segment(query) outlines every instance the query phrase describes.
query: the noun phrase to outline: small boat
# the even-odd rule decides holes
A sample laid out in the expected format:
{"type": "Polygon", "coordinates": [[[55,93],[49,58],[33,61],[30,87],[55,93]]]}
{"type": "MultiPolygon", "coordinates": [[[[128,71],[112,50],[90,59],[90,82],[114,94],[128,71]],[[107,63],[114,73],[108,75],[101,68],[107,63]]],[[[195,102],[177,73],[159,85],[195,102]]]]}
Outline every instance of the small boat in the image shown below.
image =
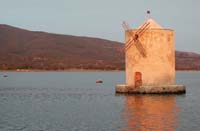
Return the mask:
{"type": "Polygon", "coordinates": [[[96,83],[103,83],[103,81],[101,80],[96,80],[96,83]]]}
{"type": "Polygon", "coordinates": [[[8,77],[8,75],[6,74],[4,74],[3,77],[8,77]]]}

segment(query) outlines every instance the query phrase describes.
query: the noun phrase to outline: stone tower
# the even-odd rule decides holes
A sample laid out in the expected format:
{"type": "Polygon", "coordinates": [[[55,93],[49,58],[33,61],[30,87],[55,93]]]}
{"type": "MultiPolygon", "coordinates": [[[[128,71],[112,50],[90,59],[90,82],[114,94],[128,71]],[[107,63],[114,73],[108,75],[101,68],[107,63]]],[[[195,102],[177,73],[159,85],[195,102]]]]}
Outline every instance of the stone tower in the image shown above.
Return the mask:
{"type": "Polygon", "coordinates": [[[123,26],[126,31],[125,34],[125,39],[126,43],[125,46],[126,80],[126,84],[119,84],[115,86],[116,93],[129,93],[148,94],[152,94],[172,93],[181,94],[186,92],[186,89],[184,85],[175,85],[175,60],[174,37],[174,31],[169,29],[164,29],[157,23],[153,19],[149,19],[143,23],[138,29],[130,29],[127,23],[123,22],[123,26]]]}
{"type": "MultiPolygon", "coordinates": [[[[140,85],[145,86],[151,86],[170,85],[174,85],[175,83],[175,59],[174,38],[174,31],[169,29],[164,29],[157,23],[152,19],[148,19],[145,23],[149,23],[149,28],[139,37],[138,38],[139,42],[134,42],[129,49],[126,50],[126,57],[125,55],[126,63],[126,83],[127,85],[136,86],[137,77],[134,75],[140,74],[139,79],[141,79],[140,85]]],[[[125,32],[125,38],[126,42],[131,39],[132,36],[129,34],[135,34],[140,28],[140,27],[144,26],[142,25],[137,29],[129,30],[125,32]],[[128,31],[131,32],[133,33],[128,33],[128,31]]]]}

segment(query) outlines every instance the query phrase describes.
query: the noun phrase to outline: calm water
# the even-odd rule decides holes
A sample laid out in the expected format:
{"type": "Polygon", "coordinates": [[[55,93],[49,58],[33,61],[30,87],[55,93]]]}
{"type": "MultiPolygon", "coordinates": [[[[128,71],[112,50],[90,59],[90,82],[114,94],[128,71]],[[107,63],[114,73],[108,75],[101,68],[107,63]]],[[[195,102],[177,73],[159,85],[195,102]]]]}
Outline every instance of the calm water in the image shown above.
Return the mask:
{"type": "Polygon", "coordinates": [[[134,95],[130,96],[118,95],[115,94],[114,86],[118,83],[124,83],[124,72],[53,72],[18,73],[14,72],[5,73],[9,76],[7,77],[3,77],[4,72],[0,72],[0,131],[80,131],[134,131],[170,131],[176,130],[179,131],[196,131],[200,130],[200,72],[177,72],[177,83],[187,85],[187,91],[186,95],[134,95]],[[102,84],[95,84],[96,79],[101,79],[105,82],[102,84]]]}

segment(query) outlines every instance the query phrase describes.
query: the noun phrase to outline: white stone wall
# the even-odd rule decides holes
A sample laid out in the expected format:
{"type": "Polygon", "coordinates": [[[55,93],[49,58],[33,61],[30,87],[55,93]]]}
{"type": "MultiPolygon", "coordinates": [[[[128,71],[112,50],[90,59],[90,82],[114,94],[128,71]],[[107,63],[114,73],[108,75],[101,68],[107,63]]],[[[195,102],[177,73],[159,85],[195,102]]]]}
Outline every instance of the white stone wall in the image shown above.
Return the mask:
{"type": "MultiPolygon", "coordinates": [[[[175,84],[175,60],[174,39],[174,34],[173,30],[157,29],[148,29],[139,39],[146,53],[146,57],[142,56],[138,49],[136,45],[138,43],[134,43],[126,52],[126,84],[130,85],[134,85],[135,82],[134,77],[134,73],[137,72],[141,72],[142,74],[142,85],[168,85],[175,84]]],[[[125,38],[127,42],[129,40],[131,36],[126,32],[125,38]]],[[[136,32],[138,30],[131,30],[132,32],[136,32]]]]}

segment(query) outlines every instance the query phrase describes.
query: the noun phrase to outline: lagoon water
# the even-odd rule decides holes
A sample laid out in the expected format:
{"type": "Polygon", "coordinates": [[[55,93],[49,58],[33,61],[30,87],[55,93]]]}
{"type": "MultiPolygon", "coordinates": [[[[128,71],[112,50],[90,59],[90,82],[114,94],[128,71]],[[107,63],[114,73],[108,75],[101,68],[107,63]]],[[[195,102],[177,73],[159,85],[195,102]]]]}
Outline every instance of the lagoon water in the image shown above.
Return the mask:
{"type": "Polygon", "coordinates": [[[119,83],[124,83],[124,72],[10,72],[6,73],[9,77],[2,77],[6,72],[0,72],[0,131],[80,131],[151,131],[196,131],[200,130],[200,72],[177,72],[177,83],[187,85],[187,93],[183,95],[117,95],[116,96],[114,86],[119,83]],[[102,84],[97,84],[94,82],[98,79],[104,80],[102,84]]]}

